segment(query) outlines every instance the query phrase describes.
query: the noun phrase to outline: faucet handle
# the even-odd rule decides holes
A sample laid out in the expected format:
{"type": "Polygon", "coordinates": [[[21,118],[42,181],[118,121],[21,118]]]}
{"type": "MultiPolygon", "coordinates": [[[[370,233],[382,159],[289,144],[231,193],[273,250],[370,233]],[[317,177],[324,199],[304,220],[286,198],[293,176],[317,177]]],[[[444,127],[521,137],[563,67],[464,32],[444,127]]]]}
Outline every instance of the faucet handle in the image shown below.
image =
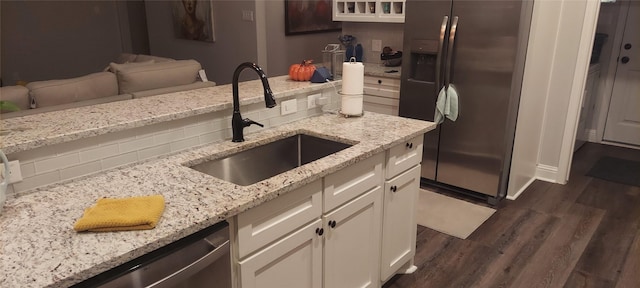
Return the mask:
{"type": "Polygon", "coordinates": [[[244,118],[246,119],[243,119],[243,127],[247,127],[253,124],[257,125],[261,127],[264,127],[264,125],[260,123],[254,121],[248,118],[244,118]]]}

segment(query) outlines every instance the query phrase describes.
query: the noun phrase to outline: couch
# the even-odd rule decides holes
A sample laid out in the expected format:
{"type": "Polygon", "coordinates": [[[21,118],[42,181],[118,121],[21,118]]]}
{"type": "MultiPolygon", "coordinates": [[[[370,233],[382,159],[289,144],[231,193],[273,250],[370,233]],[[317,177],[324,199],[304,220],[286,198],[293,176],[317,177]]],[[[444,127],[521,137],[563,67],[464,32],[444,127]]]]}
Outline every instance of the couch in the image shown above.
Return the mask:
{"type": "Polygon", "coordinates": [[[192,60],[176,60],[168,58],[146,55],[125,54],[119,56],[102,71],[70,79],[50,80],[30,82],[24,86],[19,85],[0,87],[0,100],[11,101],[22,110],[13,112],[3,111],[1,117],[9,118],[85,106],[157,95],[175,92],[215,86],[215,82],[199,80],[199,72],[202,68],[199,62],[192,60]]]}

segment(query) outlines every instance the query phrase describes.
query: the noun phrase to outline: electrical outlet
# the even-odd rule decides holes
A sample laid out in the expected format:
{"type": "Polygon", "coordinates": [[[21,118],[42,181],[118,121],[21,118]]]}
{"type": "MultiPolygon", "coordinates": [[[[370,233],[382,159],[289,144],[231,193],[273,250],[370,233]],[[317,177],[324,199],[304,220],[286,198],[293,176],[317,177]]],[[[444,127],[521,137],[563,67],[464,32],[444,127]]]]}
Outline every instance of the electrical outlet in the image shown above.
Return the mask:
{"type": "Polygon", "coordinates": [[[321,97],[321,94],[319,93],[317,94],[309,95],[307,99],[308,101],[307,109],[315,108],[317,105],[316,101],[321,97]]]}
{"type": "Polygon", "coordinates": [[[297,112],[297,100],[295,99],[290,99],[292,100],[283,101],[280,103],[281,107],[281,115],[285,115],[290,114],[297,112]]]}
{"type": "Polygon", "coordinates": [[[382,41],[380,40],[375,39],[373,40],[372,41],[372,51],[375,52],[381,52],[382,50],[382,41]]]}
{"type": "Polygon", "coordinates": [[[0,169],[2,173],[3,177],[8,179],[8,183],[11,184],[22,181],[21,169],[20,168],[19,160],[14,160],[16,161],[11,161],[7,164],[9,164],[9,168],[8,177],[6,171],[4,171],[4,165],[0,166],[0,169]]]}

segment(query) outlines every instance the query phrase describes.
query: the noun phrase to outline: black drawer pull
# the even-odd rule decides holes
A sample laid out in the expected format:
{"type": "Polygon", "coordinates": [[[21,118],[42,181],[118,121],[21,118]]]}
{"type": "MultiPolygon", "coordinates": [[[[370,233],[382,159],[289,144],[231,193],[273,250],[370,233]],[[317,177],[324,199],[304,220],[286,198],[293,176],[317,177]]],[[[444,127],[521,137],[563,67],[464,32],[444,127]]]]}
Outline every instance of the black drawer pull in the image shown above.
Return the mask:
{"type": "Polygon", "coordinates": [[[316,234],[320,236],[322,236],[324,232],[323,228],[316,228],[316,234]]]}
{"type": "Polygon", "coordinates": [[[397,192],[397,186],[394,185],[390,187],[390,191],[395,192],[397,192]]]}
{"type": "Polygon", "coordinates": [[[329,227],[334,228],[335,228],[335,227],[337,224],[335,220],[330,220],[328,223],[329,227]]]}
{"type": "Polygon", "coordinates": [[[406,147],[410,149],[413,147],[413,143],[406,143],[406,147]]]}

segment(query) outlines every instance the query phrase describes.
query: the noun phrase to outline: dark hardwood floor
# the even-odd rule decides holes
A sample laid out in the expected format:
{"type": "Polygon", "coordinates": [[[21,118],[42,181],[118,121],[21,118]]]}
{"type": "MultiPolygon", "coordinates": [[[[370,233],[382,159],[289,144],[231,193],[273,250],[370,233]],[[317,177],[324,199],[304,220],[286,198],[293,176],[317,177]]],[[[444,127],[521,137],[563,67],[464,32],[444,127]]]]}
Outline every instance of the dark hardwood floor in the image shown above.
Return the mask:
{"type": "Polygon", "coordinates": [[[640,161],[640,150],[588,143],[575,153],[569,182],[565,185],[536,181],[515,201],[503,200],[499,205],[498,211],[480,227],[465,241],[418,225],[416,261],[419,270],[409,275],[397,275],[385,284],[384,288],[433,287],[562,287],[633,288],[640,287],[640,188],[593,178],[585,175],[596,161],[604,155],[640,161]]]}

